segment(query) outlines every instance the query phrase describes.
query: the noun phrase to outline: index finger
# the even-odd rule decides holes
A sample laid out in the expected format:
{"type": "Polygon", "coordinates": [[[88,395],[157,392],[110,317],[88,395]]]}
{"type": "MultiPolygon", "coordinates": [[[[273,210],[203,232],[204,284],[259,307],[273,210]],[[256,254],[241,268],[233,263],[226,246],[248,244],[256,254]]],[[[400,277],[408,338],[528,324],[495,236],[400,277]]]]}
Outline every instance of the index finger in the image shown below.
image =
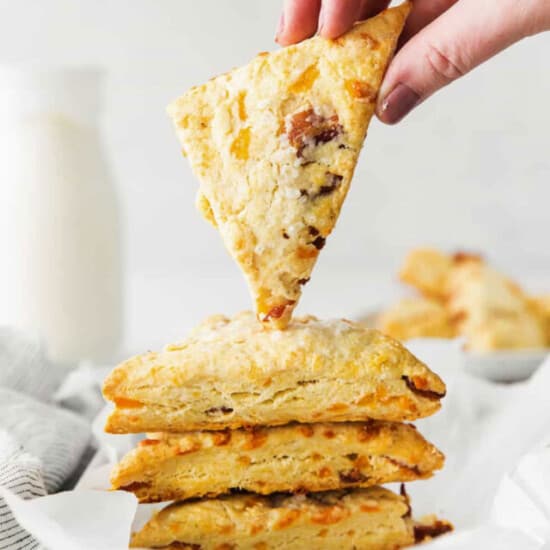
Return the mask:
{"type": "Polygon", "coordinates": [[[321,4],[321,0],[285,0],[276,37],[276,42],[282,45],[290,45],[301,41],[312,36],[316,33],[317,29],[321,4]]]}

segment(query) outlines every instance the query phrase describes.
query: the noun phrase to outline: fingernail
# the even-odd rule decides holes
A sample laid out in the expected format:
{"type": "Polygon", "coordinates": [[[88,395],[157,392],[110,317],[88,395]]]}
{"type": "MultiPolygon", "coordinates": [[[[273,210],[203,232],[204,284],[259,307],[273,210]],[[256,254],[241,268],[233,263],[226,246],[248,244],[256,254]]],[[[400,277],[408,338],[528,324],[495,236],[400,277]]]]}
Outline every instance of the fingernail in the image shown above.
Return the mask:
{"type": "Polygon", "coordinates": [[[277,28],[275,37],[275,41],[277,42],[279,37],[283,31],[284,29],[284,12],[282,12],[279,20],[277,28]]]}
{"type": "Polygon", "coordinates": [[[420,101],[420,95],[404,84],[398,83],[381,102],[379,110],[379,118],[384,122],[388,124],[395,124],[404,118],[420,101]]]}

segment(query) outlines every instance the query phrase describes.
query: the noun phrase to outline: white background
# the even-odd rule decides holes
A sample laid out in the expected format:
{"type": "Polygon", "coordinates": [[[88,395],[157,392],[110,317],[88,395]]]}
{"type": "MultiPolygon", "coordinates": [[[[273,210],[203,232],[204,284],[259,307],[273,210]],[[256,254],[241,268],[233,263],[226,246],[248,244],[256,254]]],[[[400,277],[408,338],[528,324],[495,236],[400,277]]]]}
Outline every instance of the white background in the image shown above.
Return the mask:
{"type": "MultiPolygon", "coordinates": [[[[0,62],[18,62],[103,65],[109,70],[105,89],[103,128],[125,216],[129,286],[129,331],[136,342],[148,330],[149,340],[180,334],[189,317],[249,307],[246,289],[215,231],[197,215],[193,203],[197,184],[181,154],[164,108],[167,103],[191,86],[247,61],[259,51],[275,49],[273,38],[281,2],[275,0],[0,0],[0,62]]],[[[352,314],[382,297],[405,251],[421,243],[484,251],[498,265],[536,287],[550,289],[550,223],[550,32],[522,42],[434,97],[396,128],[373,122],[341,220],[321,256],[316,275],[307,288],[302,309],[321,314],[352,314]]]]}

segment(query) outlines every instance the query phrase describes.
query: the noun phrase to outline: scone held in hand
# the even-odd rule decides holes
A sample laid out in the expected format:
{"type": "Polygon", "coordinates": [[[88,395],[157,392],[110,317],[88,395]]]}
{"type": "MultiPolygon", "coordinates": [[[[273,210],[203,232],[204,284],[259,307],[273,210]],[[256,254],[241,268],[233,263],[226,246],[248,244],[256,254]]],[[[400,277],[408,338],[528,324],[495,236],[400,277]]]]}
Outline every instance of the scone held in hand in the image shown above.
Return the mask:
{"type": "Polygon", "coordinates": [[[358,24],[336,41],[316,37],[269,54],[261,54],[248,65],[220,76],[190,90],[169,107],[182,147],[200,184],[197,203],[205,218],[218,228],[227,249],[240,266],[247,279],[259,318],[279,328],[286,326],[301,294],[302,287],[309,279],[318,255],[335,224],[348,189],[369,122],[374,112],[378,90],[410,8],[406,2],[397,8],[386,10],[370,20],[358,24]]]}

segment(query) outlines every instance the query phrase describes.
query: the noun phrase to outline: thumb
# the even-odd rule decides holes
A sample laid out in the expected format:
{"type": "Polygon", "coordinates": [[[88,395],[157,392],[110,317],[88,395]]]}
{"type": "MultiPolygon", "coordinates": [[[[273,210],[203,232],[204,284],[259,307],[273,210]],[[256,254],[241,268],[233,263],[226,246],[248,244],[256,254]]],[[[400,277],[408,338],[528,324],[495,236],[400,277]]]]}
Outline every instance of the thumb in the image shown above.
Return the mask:
{"type": "Polygon", "coordinates": [[[389,67],[381,89],[377,112],[381,121],[391,124],[398,122],[416,106],[438,90],[461,76],[508,46],[536,30],[532,23],[537,2],[530,0],[519,2],[515,0],[460,0],[449,9],[410,39],[396,55],[389,67]]]}

